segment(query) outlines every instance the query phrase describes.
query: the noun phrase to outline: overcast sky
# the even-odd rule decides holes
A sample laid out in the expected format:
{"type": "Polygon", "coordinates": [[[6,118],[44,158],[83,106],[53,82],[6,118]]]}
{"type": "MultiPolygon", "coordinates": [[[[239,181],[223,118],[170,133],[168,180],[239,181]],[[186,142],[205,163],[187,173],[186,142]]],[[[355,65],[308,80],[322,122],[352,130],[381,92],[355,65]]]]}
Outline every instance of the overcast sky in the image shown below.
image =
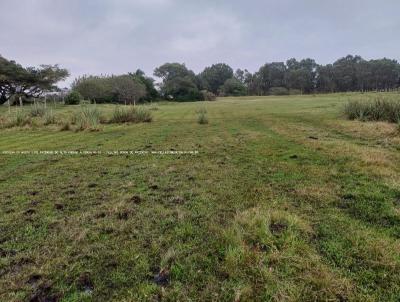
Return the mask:
{"type": "Polygon", "coordinates": [[[58,64],[70,70],[71,74],[68,84],[77,76],[84,74],[121,74],[141,68],[148,74],[152,75],[154,68],[166,62],[183,62],[197,73],[212,63],[225,62],[235,68],[246,68],[253,72],[266,62],[283,61],[292,57],[298,58],[311,57],[319,63],[329,63],[342,56],[349,54],[359,54],[367,59],[386,57],[400,60],[400,0],[394,0],[231,0],[0,0],[0,54],[9,59],[13,59],[24,65],[35,66],[41,64],[58,64]]]}

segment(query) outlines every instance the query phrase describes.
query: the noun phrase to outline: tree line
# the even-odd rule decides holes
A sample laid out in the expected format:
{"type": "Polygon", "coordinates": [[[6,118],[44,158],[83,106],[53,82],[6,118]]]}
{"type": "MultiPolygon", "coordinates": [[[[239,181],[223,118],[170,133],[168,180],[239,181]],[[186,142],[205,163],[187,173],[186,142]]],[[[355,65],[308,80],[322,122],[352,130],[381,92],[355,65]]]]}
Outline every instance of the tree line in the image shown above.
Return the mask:
{"type": "MultiPolygon", "coordinates": [[[[359,56],[349,55],[339,59],[332,64],[320,65],[310,58],[300,60],[290,59],[285,62],[266,63],[253,73],[238,68],[235,72],[229,65],[223,63],[215,64],[206,68],[198,74],[191,70],[181,63],[167,63],[155,69],[154,76],[160,79],[159,83],[140,70],[123,75],[99,76],[83,76],[76,79],[72,85],[72,90],[86,99],[101,103],[133,103],[161,99],[180,101],[213,100],[217,96],[276,95],[362,91],[387,91],[400,88],[400,64],[395,60],[385,58],[374,60],[366,60],[359,56]]],[[[56,65],[44,65],[39,68],[25,68],[13,61],[9,61],[0,56],[0,104],[15,96],[31,98],[55,89],[55,83],[68,77],[68,71],[60,68],[56,65]]]]}

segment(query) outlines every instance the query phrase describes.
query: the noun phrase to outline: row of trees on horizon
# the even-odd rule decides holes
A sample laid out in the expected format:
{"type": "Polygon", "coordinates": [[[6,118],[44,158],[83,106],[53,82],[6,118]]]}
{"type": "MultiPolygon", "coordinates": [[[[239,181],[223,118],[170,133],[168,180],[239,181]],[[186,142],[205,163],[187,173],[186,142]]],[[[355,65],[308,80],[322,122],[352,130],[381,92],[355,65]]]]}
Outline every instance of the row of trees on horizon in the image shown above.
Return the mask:
{"type": "MultiPolygon", "coordinates": [[[[257,72],[252,73],[247,70],[238,69],[234,71],[229,65],[221,63],[206,67],[201,73],[197,74],[180,63],[167,63],[155,69],[154,76],[161,79],[160,83],[156,84],[155,80],[140,70],[128,74],[116,76],[83,76],[75,79],[71,87],[74,92],[80,94],[82,98],[100,103],[133,103],[161,99],[180,101],[213,100],[217,96],[254,96],[343,92],[388,91],[400,88],[400,64],[395,60],[390,59],[366,60],[359,56],[349,55],[339,59],[332,64],[320,65],[310,58],[300,60],[290,59],[285,62],[276,62],[264,64],[257,72]]],[[[56,65],[44,65],[39,68],[25,68],[13,61],[9,61],[0,56],[0,105],[15,95],[22,95],[27,99],[55,89],[55,83],[68,77],[68,71],[60,68],[56,65]]]]}
{"type": "MultiPolygon", "coordinates": [[[[252,73],[247,70],[238,69],[234,71],[228,64],[220,63],[207,67],[197,75],[184,64],[178,63],[167,63],[155,69],[154,76],[161,79],[161,83],[156,85],[154,80],[139,70],[128,75],[147,91],[139,100],[146,100],[158,98],[180,101],[187,101],[211,99],[215,96],[252,96],[298,94],[368,91],[388,91],[400,88],[400,64],[395,60],[385,58],[376,60],[365,60],[361,57],[349,55],[327,65],[320,65],[310,58],[301,60],[291,59],[285,62],[276,62],[264,64],[257,72],[252,73]]],[[[111,83],[116,80],[115,76],[86,76],[75,79],[71,89],[78,91],[86,98],[95,100],[99,102],[118,101],[111,83]],[[99,94],[101,87],[108,87],[108,93],[99,94]],[[92,95],[88,90],[94,91],[92,95]],[[94,87],[98,89],[90,89],[94,87]]]]}

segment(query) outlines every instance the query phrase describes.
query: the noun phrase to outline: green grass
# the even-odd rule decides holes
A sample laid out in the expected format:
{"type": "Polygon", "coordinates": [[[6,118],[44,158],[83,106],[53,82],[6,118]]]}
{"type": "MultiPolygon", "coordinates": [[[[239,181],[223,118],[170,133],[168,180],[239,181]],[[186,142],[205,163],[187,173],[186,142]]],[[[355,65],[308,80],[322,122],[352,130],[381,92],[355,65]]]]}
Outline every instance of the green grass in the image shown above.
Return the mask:
{"type": "Polygon", "coordinates": [[[344,112],[348,119],[353,120],[357,119],[363,121],[385,121],[393,123],[400,123],[400,96],[390,97],[377,96],[372,100],[352,100],[347,103],[344,109],[344,112]]]}
{"type": "MultiPolygon", "coordinates": [[[[126,150],[162,151],[199,150],[199,155],[109,155],[0,155],[0,301],[50,300],[73,301],[399,301],[400,295],[400,137],[396,125],[382,122],[347,121],[341,114],[348,99],[361,99],[359,94],[337,94],[332,95],[267,97],[221,98],[217,102],[195,103],[160,103],[152,113],[154,122],[139,124],[104,124],[98,132],[60,131],[60,125],[4,128],[0,130],[0,151],[51,150],[109,151],[126,150]],[[198,110],[205,106],[209,122],[205,125],[198,125],[198,110]]],[[[53,111],[57,118],[68,121],[81,106],[61,106],[53,111]]],[[[113,115],[114,105],[96,105],[106,119],[113,115]]],[[[8,115],[7,108],[0,108],[2,118],[8,115]]]]}

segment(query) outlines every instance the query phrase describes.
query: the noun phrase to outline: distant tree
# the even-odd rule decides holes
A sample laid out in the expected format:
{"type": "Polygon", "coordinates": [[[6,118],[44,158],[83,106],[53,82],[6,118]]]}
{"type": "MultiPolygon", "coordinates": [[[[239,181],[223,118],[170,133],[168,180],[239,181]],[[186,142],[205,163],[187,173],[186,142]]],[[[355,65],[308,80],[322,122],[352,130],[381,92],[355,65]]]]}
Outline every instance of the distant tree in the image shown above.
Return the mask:
{"type": "Polygon", "coordinates": [[[263,95],[267,95],[271,87],[286,87],[286,67],[285,63],[281,62],[275,62],[273,63],[268,63],[261,67],[255,75],[256,79],[255,80],[256,85],[257,83],[258,88],[257,90],[263,95]]]}
{"type": "Polygon", "coordinates": [[[114,81],[113,76],[83,76],[74,80],[72,85],[72,89],[79,92],[85,99],[99,103],[110,103],[118,101],[114,88],[114,81]]]}
{"type": "Polygon", "coordinates": [[[246,88],[244,84],[242,82],[235,78],[230,78],[232,79],[227,79],[222,87],[222,90],[225,96],[243,96],[247,94],[246,88]]]}
{"type": "Polygon", "coordinates": [[[247,70],[244,70],[238,69],[235,71],[234,78],[235,78],[240,81],[240,82],[244,84],[245,82],[245,77],[247,70]]]}
{"type": "Polygon", "coordinates": [[[198,87],[196,77],[193,71],[189,70],[184,64],[174,63],[167,63],[155,69],[154,75],[162,79],[163,81],[160,86],[162,95],[167,99],[171,99],[178,101],[194,101],[201,100],[202,96],[198,87]]]}
{"type": "Polygon", "coordinates": [[[76,105],[80,103],[80,102],[83,98],[81,94],[79,92],[75,91],[71,91],[66,97],[65,99],[65,103],[68,105],[76,105]]]}
{"type": "Polygon", "coordinates": [[[358,86],[357,76],[356,71],[356,65],[360,63],[363,59],[359,56],[349,55],[336,61],[333,65],[333,69],[336,85],[339,91],[356,91],[358,86]]]}
{"type": "Polygon", "coordinates": [[[313,59],[304,59],[299,62],[295,59],[291,59],[286,62],[287,70],[287,88],[292,89],[297,89],[301,91],[301,93],[309,93],[314,90],[315,86],[315,75],[317,65],[313,59]]]}
{"type": "Polygon", "coordinates": [[[399,81],[399,65],[397,61],[384,58],[379,60],[371,60],[370,63],[372,71],[372,82],[373,88],[371,89],[378,90],[383,90],[387,91],[394,88],[398,87],[399,81]]]}
{"type": "Polygon", "coordinates": [[[57,65],[42,65],[38,68],[30,67],[25,68],[18,64],[14,61],[10,61],[1,56],[0,57],[0,105],[8,101],[13,97],[18,97],[21,102],[22,98],[26,99],[39,97],[47,92],[58,90],[57,89],[56,83],[65,79],[70,75],[66,69],[62,69],[57,65]]]}
{"type": "Polygon", "coordinates": [[[203,90],[200,92],[202,96],[202,101],[216,101],[216,99],[217,99],[215,94],[206,90],[203,90]]]}
{"type": "Polygon", "coordinates": [[[327,64],[329,65],[323,66],[321,65],[317,67],[316,72],[316,87],[317,91],[322,92],[328,92],[332,93],[336,91],[336,85],[334,72],[332,64],[327,64]]]}
{"type": "Polygon", "coordinates": [[[113,89],[120,103],[125,103],[125,105],[130,104],[136,105],[137,102],[146,95],[146,86],[140,82],[136,80],[129,75],[122,75],[124,76],[113,77],[113,89]]]}
{"type": "Polygon", "coordinates": [[[229,65],[222,63],[218,63],[220,64],[215,64],[210,67],[205,68],[203,72],[199,76],[203,84],[203,88],[209,90],[215,94],[219,94],[220,90],[226,81],[227,80],[233,78],[234,75],[233,70],[229,65]]]}
{"type": "Polygon", "coordinates": [[[134,80],[139,82],[146,86],[146,95],[142,98],[147,101],[157,99],[159,96],[159,94],[155,87],[154,83],[155,81],[152,77],[147,77],[143,71],[139,69],[135,72],[130,74],[133,78],[134,80]]]}

